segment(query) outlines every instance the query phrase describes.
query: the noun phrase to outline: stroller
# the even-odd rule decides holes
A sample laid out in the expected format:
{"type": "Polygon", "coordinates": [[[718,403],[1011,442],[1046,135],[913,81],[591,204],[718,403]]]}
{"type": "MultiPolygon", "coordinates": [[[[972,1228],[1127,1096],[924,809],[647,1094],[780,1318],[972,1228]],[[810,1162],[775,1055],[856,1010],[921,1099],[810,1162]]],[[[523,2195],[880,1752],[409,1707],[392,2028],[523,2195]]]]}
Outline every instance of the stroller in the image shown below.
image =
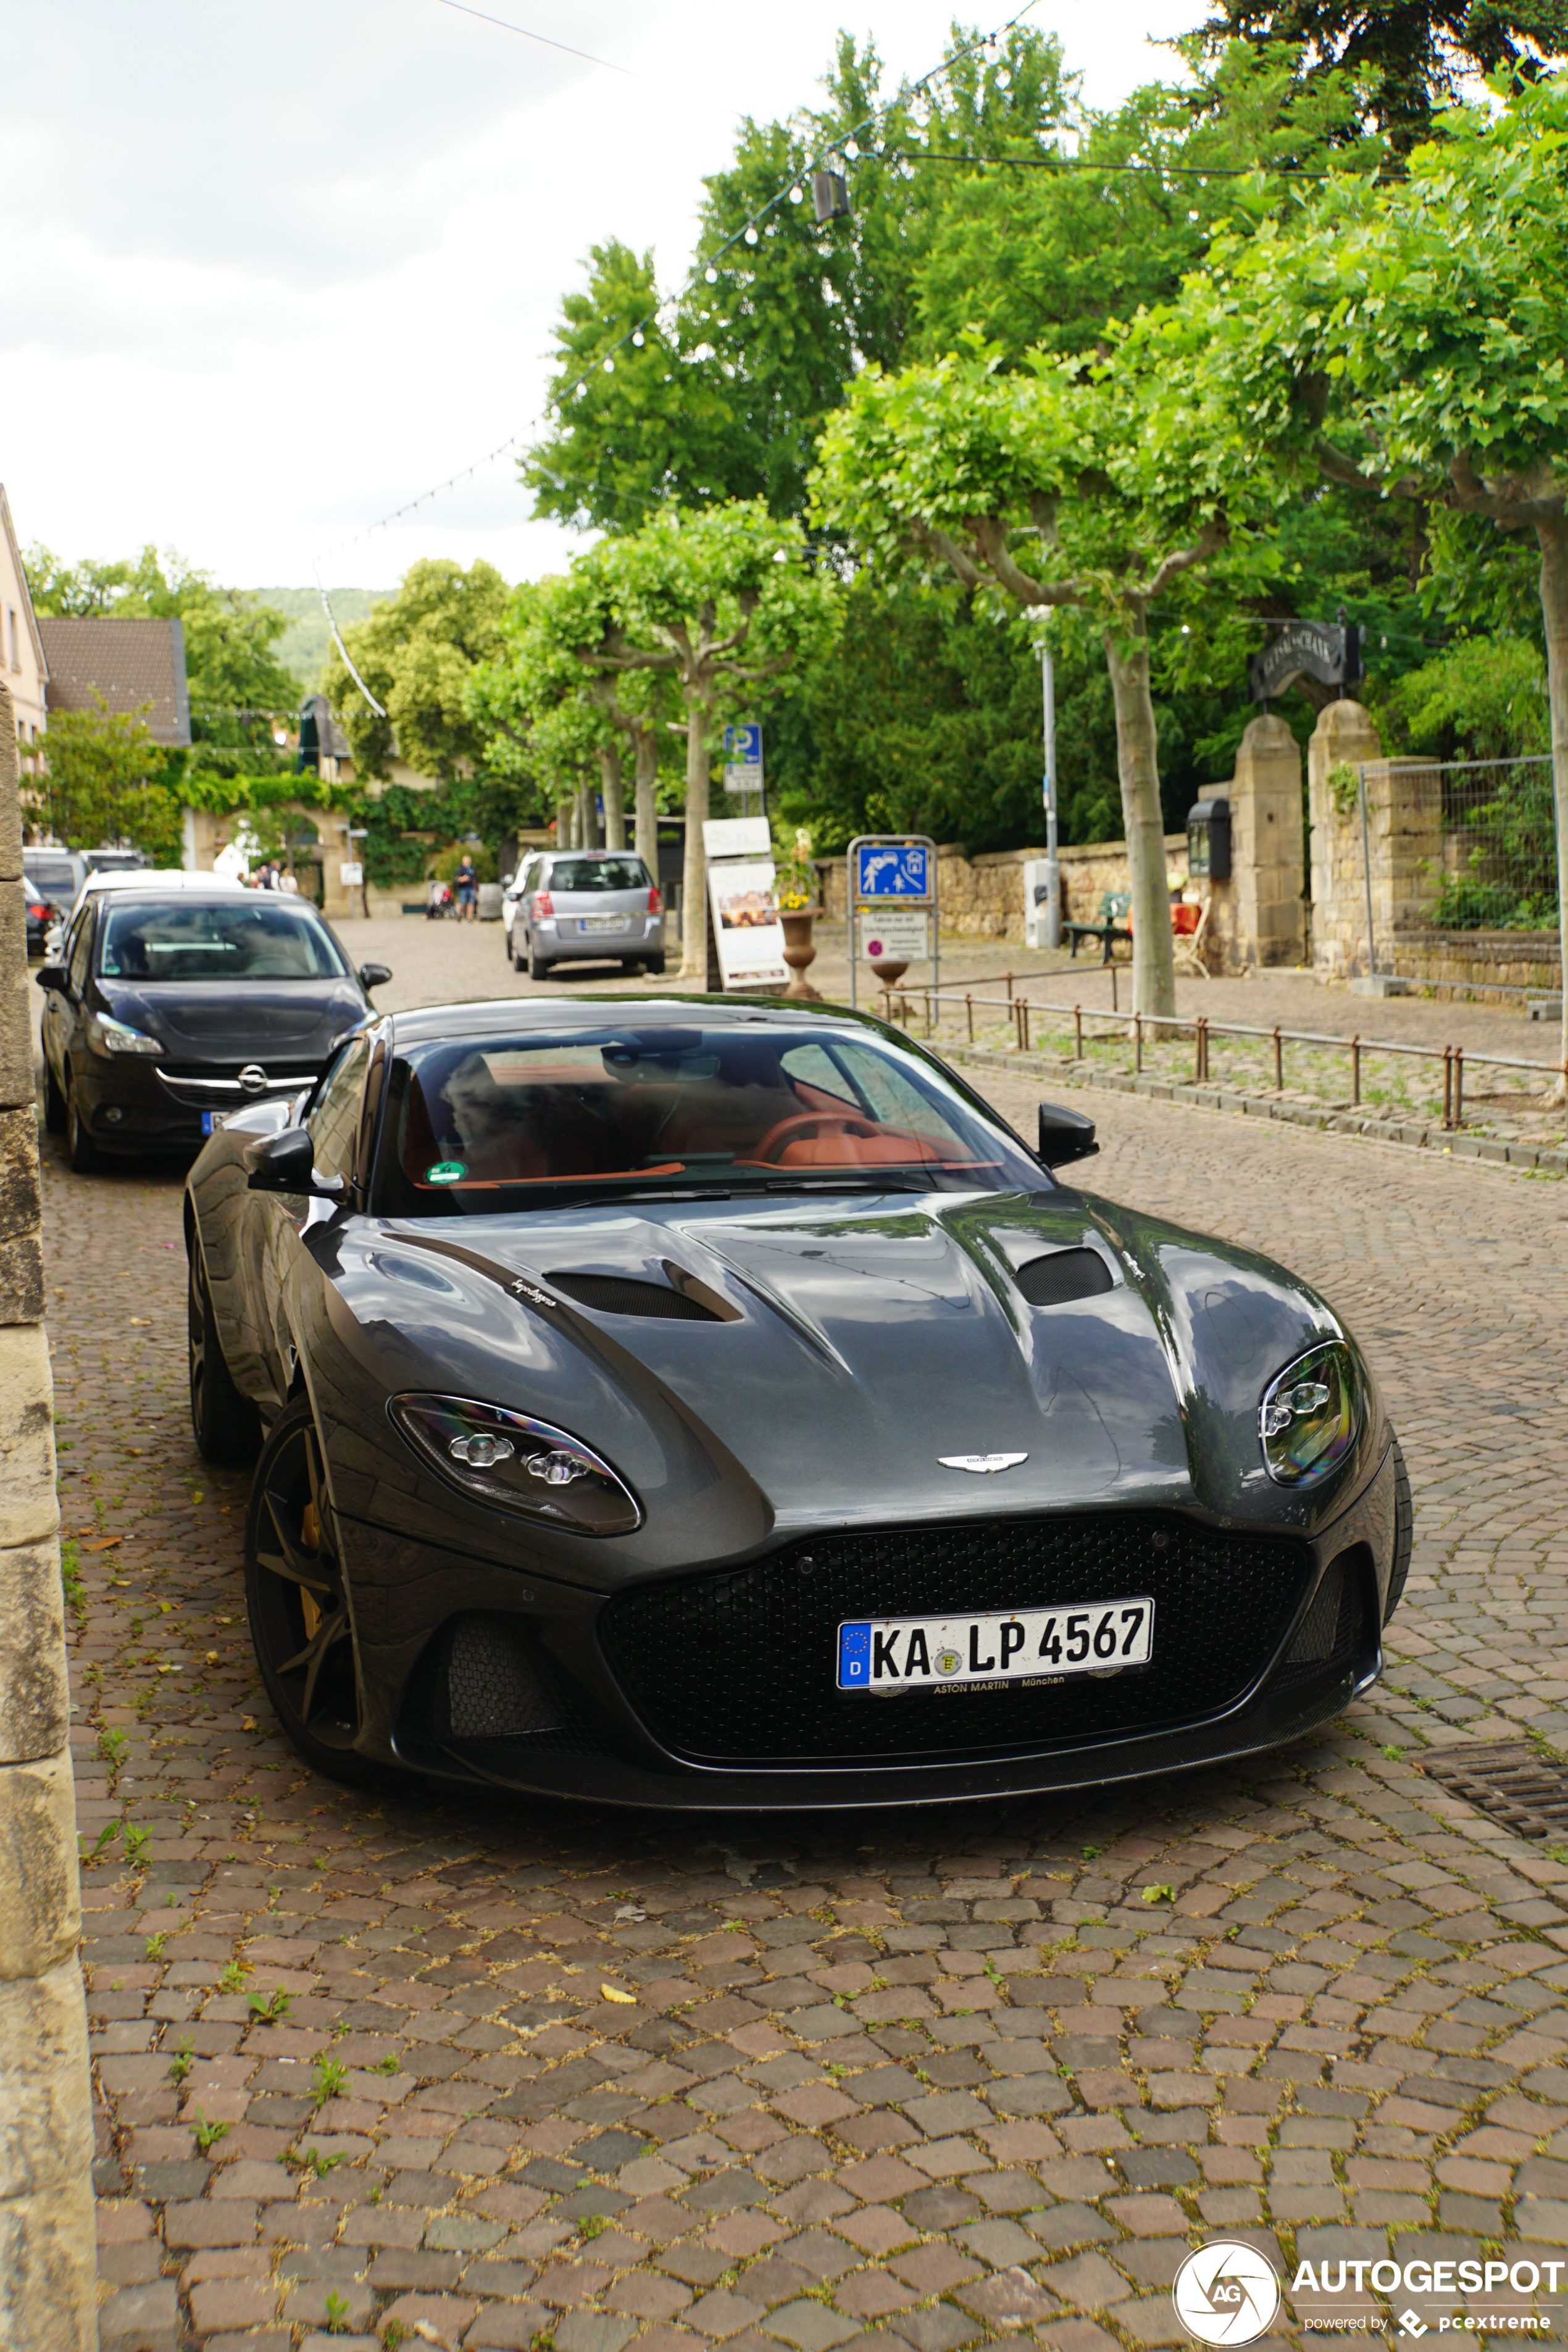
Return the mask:
{"type": "Polygon", "coordinates": [[[458,911],[456,896],[450,884],[439,878],[429,881],[426,919],[432,919],[456,917],[458,911]]]}

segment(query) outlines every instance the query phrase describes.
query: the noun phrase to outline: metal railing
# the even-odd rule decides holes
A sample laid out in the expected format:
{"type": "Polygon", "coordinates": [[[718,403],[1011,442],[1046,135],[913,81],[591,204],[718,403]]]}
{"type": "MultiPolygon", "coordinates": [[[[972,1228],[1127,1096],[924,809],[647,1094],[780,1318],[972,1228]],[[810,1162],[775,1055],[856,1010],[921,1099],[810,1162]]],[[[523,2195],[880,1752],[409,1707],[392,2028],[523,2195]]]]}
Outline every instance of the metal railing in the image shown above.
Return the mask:
{"type": "Polygon", "coordinates": [[[899,983],[882,991],[884,1018],[907,1024],[914,1017],[914,1000],[923,999],[926,1036],[935,1035],[943,1011],[963,1009],[969,1042],[973,1044],[975,1009],[1005,1011],[1013,1024],[1016,1051],[1029,1052],[1031,1016],[1049,1013],[1072,1019],[1076,1061],[1084,1061],[1085,1023],[1099,1023],[1131,1037],[1134,1074],[1142,1072],[1146,1033],[1171,1031],[1191,1035],[1194,1042],[1193,1084],[1208,1083],[1210,1039],[1226,1036],[1267,1041],[1272,1045],[1275,1091],[1284,1091],[1284,1047],[1298,1045],[1346,1053],[1350,1056],[1352,1106],[1362,1103],[1363,1058],[1372,1054],[1442,1063],[1444,1129],[1458,1129],[1464,1124],[1464,1073],[1467,1066],[1529,1072],[1549,1082],[1568,1075],[1568,1062],[1558,1065],[1469,1050],[1461,1045],[1427,1045],[1384,1039],[1312,1033],[1214,1021],[1203,1013],[1190,1017],[1103,1012],[1082,1006],[1037,1002],[1014,993],[1014,975],[1006,975],[1006,997],[979,995],[970,987],[957,1003],[948,1003],[959,982],[943,989],[899,983]]]}

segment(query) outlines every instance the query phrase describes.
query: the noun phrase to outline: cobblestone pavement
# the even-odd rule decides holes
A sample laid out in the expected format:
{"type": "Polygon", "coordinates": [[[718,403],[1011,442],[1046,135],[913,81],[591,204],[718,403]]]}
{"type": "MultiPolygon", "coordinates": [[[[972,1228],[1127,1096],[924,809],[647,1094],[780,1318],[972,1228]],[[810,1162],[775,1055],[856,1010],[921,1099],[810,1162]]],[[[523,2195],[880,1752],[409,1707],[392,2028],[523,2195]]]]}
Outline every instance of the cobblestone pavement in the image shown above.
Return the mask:
{"type": "MultiPolygon", "coordinates": [[[[1568,1373],[1562,1349],[1568,1251],[1563,1190],[1514,1174],[1107,1097],[1098,1187],[1287,1255],[1331,1296],[1367,1344],[1406,1444],[1417,1500],[1415,1561],[1384,1685],[1325,1734],[1251,1766],[1082,1798],[763,1823],[336,1789],[294,1761],[260,1699],[245,1634],[239,1569],[243,1481],[199,1464],[185,1419],[178,1174],[73,1176],[46,1150],[55,1355],[79,1726],[76,1738],[98,2106],[105,2352],[410,2347],[818,2352],[860,2343],[922,2352],[1007,2339],[1083,2352],[1181,2342],[1167,2286],[1182,2256],[1216,2231],[1247,2235],[1294,2264],[1425,2258],[1568,2263],[1568,1868],[1421,1775],[1423,1744],[1527,1730],[1568,1749],[1568,1675],[1559,1647],[1568,1558],[1568,1373]]],[[[1331,2313],[1518,2315],[1530,2295],[1400,2293],[1321,2303],[1331,2313]]],[[[1000,1079],[996,1097],[1021,1120],[1028,1097],[1000,1079]]]]}

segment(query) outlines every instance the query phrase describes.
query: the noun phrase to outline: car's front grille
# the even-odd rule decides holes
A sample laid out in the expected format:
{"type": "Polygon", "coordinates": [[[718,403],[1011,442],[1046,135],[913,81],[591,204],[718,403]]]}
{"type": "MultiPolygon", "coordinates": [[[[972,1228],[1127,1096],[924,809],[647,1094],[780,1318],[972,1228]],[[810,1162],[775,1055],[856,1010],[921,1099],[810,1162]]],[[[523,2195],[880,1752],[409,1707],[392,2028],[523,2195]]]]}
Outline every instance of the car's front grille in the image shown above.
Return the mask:
{"type": "Polygon", "coordinates": [[[599,1619],[602,1645],[623,1690],[656,1738],[676,1754],[735,1764],[821,1763],[1043,1748],[1205,1718],[1240,1699],[1269,1661],[1300,1604],[1312,1570],[1310,1549],[1295,1538],[1215,1530],[1166,1512],[1122,1511],[898,1528],[805,1538],[749,1567],[645,1585],[610,1599],[599,1619]],[[1089,1604],[1146,1595],[1155,1600],[1152,1660],[1148,1665],[1038,1684],[920,1689],[892,1699],[836,1687],[837,1628],[845,1619],[956,1615],[1062,1603],[1089,1604]]]}

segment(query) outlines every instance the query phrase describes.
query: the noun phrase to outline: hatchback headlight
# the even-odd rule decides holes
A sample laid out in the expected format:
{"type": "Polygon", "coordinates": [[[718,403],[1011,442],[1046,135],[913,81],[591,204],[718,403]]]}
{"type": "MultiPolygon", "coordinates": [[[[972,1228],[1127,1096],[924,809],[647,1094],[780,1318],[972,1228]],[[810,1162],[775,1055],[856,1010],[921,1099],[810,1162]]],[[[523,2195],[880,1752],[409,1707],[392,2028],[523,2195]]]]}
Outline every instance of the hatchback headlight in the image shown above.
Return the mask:
{"type": "Polygon", "coordinates": [[[157,1039],[106,1014],[95,1013],[89,1015],[87,1024],[88,1040],[92,1050],[107,1055],[127,1055],[147,1056],[161,1056],[164,1049],[157,1039]]]}
{"type": "Polygon", "coordinates": [[[1271,1479],[1283,1486],[1297,1486],[1313,1484],[1337,1468],[1352,1451],[1363,1424],[1366,1401],[1364,1379],[1353,1352],[1342,1342],[1328,1342],[1310,1350],[1284,1370],[1266,1390],[1259,1410],[1259,1433],[1265,1465],[1271,1479]]]}
{"type": "Polygon", "coordinates": [[[488,1403],[441,1395],[409,1393],[392,1398],[388,1408],[395,1423],[422,1456],[460,1490],[495,1507],[582,1534],[600,1536],[630,1532],[644,1516],[636,1496],[607,1463],[578,1439],[557,1427],[488,1403]]]}

